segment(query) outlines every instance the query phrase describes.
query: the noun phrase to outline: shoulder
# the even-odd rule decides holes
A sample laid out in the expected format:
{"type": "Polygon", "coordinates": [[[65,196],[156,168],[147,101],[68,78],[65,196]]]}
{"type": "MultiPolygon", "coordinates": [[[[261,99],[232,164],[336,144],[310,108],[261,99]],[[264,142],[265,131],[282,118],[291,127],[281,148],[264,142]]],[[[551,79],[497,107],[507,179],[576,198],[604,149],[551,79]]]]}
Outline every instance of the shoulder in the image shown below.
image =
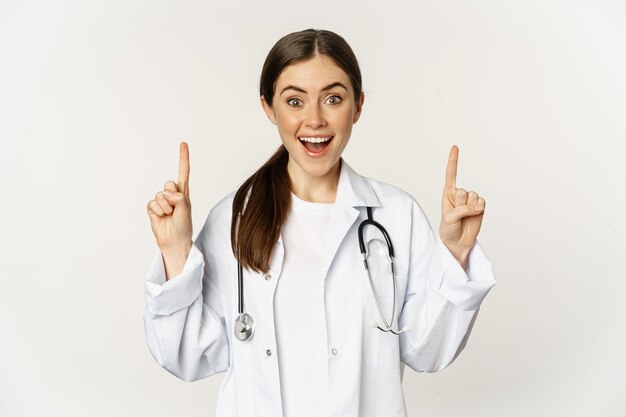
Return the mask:
{"type": "Polygon", "coordinates": [[[232,191],[227,194],[220,200],[216,203],[209,213],[209,217],[211,217],[213,221],[217,222],[222,223],[226,222],[230,224],[230,220],[232,217],[232,207],[236,191],[232,191]]]}
{"type": "Polygon", "coordinates": [[[362,176],[363,179],[369,184],[379,200],[379,201],[383,207],[387,206],[402,207],[411,207],[414,205],[418,205],[416,199],[407,191],[397,186],[368,177],[362,176]]]}
{"type": "Polygon", "coordinates": [[[410,219],[410,225],[420,225],[420,227],[426,227],[428,220],[425,212],[412,194],[405,190],[397,186],[381,181],[372,178],[361,176],[370,186],[381,204],[380,211],[380,215],[392,222],[402,219],[410,219]]]}
{"type": "Polygon", "coordinates": [[[397,186],[381,181],[366,177],[362,177],[368,182],[382,206],[373,212],[379,211],[378,214],[373,214],[375,219],[387,227],[390,233],[400,242],[412,241],[414,239],[422,239],[433,234],[432,228],[425,211],[411,193],[397,186]]]}
{"type": "Polygon", "coordinates": [[[201,231],[199,233],[203,239],[207,239],[209,236],[213,242],[220,241],[224,244],[225,240],[229,245],[230,237],[232,214],[232,206],[236,192],[235,190],[227,194],[212,207],[209,212],[201,231]]]}

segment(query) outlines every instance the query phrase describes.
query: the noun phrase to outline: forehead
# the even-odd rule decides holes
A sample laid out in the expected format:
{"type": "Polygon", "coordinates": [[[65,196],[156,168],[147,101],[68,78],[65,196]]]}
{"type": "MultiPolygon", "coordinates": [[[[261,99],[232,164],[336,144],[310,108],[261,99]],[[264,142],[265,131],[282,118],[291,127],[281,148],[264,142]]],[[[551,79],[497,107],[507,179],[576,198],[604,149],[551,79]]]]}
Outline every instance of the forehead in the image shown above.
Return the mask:
{"type": "Polygon", "coordinates": [[[317,55],[309,60],[290,65],[285,68],[278,78],[276,84],[276,92],[278,93],[284,86],[291,85],[301,87],[307,91],[312,90],[318,90],[333,82],[339,81],[350,87],[350,79],[346,72],[342,69],[330,58],[321,55],[317,55]]]}

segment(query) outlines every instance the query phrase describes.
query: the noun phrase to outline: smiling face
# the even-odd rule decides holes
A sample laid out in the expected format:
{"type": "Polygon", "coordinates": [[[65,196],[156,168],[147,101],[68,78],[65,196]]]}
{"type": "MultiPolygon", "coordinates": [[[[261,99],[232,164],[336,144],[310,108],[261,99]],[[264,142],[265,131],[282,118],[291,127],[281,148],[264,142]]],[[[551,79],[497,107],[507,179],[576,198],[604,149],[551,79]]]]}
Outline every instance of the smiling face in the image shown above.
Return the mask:
{"type": "Polygon", "coordinates": [[[352,126],[360,117],[364,96],[356,104],[350,77],[331,59],[322,55],[317,55],[309,60],[287,66],[277,79],[272,103],[267,103],[262,95],[261,102],[268,117],[277,127],[282,141],[289,153],[288,171],[293,181],[311,176],[321,178],[328,176],[338,178],[337,163],[350,138],[352,126]]]}

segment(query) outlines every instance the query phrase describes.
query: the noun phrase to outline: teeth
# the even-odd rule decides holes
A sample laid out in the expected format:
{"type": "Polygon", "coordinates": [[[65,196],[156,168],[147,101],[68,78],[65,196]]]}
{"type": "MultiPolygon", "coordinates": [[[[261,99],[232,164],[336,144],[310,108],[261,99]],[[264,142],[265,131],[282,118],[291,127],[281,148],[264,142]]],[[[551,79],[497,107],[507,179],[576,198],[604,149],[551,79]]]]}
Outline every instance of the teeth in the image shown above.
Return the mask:
{"type": "Polygon", "coordinates": [[[314,143],[320,143],[328,141],[333,137],[331,136],[327,137],[317,137],[319,138],[311,137],[299,137],[300,140],[309,142],[314,143]]]}

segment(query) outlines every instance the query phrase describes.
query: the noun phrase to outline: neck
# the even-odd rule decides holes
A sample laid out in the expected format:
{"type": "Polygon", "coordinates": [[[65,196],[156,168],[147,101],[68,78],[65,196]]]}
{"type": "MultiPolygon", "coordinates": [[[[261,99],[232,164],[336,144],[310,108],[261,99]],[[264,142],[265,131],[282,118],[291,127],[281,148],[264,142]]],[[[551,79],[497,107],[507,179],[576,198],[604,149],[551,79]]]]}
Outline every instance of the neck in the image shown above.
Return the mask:
{"type": "Polygon", "coordinates": [[[341,165],[341,159],[325,174],[321,176],[314,176],[309,174],[294,162],[290,159],[288,163],[287,168],[289,174],[292,187],[292,192],[301,199],[306,201],[318,203],[335,203],[341,165]]]}

